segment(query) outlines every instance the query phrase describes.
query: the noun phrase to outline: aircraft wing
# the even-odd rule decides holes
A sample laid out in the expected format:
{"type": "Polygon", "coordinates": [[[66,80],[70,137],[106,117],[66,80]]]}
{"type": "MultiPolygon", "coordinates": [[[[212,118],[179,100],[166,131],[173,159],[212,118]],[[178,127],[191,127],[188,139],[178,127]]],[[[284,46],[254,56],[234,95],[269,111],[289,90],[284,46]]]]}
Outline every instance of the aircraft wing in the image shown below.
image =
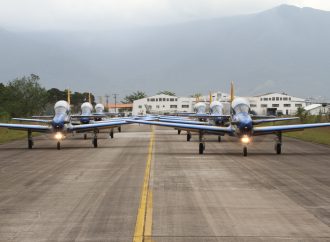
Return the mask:
{"type": "Polygon", "coordinates": [[[113,122],[101,122],[90,124],[86,124],[71,126],[73,127],[67,128],[71,131],[77,131],[82,132],[87,131],[91,131],[95,130],[112,128],[121,126],[122,125],[128,124],[127,122],[123,121],[115,121],[113,122]]]}
{"type": "Polygon", "coordinates": [[[138,120],[130,120],[126,122],[135,123],[162,126],[185,130],[194,131],[202,131],[208,133],[208,132],[220,134],[227,134],[231,135],[234,131],[231,126],[227,127],[222,127],[206,125],[186,124],[177,123],[161,122],[150,121],[138,120]]]}
{"type": "Polygon", "coordinates": [[[255,126],[253,135],[262,135],[275,133],[282,132],[288,132],[297,131],[309,128],[330,127],[330,123],[315,123],[313,124],[305,124],[287,125],[272,126],[260,127],[256,127],[255,126]]]}
{"type": "Polygon", "coordinates": [[[286,118],[273,118],[261,119],[253,120],[253,124],[259,124],[269,122],[284,121],[291,120],[295,120],[300,118],[298,117],[290,117],[286,118]]]}
{"type": "Polygon", "coordinates": [[[205,125],[207,125],[210,123],[197,121],[189,120],[180,120],[174,119],[176,120],[170,119],[164,119],[160,118],[159,121],[162,122],[176,123],[187,124],[205,125]]]}
{"type": "Polygon", "coordinates": [[[71,118],[98,118],[107,117],[107,115],[102,115],[98,114],[96,115],[71,115],[71,118]]]}
{"type": "Polygon", "coordinates": [[[232,117],[230,115],[214,114],[191,114],[193,115],[189,115],[189,117],[204,118],[217,118],[221,117],[224,118],[228,118],[232,117]]]}
{"type": "Polygon", "coordinates": [[[19,130],[23,130],[27,131],[30,130],[34,132],[49,132],[53,129],[49,126],[39,125],[21,124],[16,124],[0,123],[0,127],[11,129],[19,130]]]}
{"type": "Polygon", "coordinates": [[[51,119],[55,116],[53,115],[45,115],[43,116],[32,116],[32,118],[43,119],[47,119],[45,118],[51,119]]]}
{"type": "Polygon", "coordinates": [[[48,123],[48,124],[52,122],[52,120],[41,119],[37,119],[21,118],[11,118],[14,120],[18,121],[33,122],[44,123],[48,123]]]}

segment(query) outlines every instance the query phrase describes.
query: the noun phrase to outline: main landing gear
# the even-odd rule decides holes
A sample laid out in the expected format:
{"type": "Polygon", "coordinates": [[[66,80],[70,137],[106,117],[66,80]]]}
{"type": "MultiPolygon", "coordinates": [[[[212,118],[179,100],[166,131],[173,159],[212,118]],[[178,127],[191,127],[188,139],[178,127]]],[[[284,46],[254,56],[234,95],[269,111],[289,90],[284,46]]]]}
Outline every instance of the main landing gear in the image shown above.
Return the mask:
{"type": "Polygon", "coordinates": [[[28,130],[28,149],[32,149],[34,143],[32,139],[32,131],[30,130],[28,130]]]}
{"type": "Polygon", "coordinates": [[[218,142],[221,142],[221,136],[219,134],[218,138],[218,142]]]}
{"type": "Polygon", "coordinates": [[[121,126],[118,127],[118,131],[120,134],[121,130],[121,126]]]}
{"type": "Polygon", "coordinates": [[[188,130],[187,135],[187,141],[190,141],[192,136],[190,132],[188,130]]]}
{"type": "Polygon", "coordinates": [[[61,148],[60,141],[58,141],[57,144],[57,150],[60,150],[61,148]]]}
{"type": "Polygon", "coordinates": [[[98,147],[98,143],[97,134],[98,133],[97,130],[94,130],[94,135],[92,143],[95,149],[96,148],[98,147]]]}
{"type": "Polygon", "coordinates": [[[244,146],[243,149],[243,156],[246,157],[247,155],[247,146],[244,146]]]}
{"type": "Polygon", "coordinates": [[[111,129],[110,134],[109,134],[112,140],[114,137],[114,133],[113,129],[111,129]]]}
{"type": "Polygon", "coordinates": [[[276,154],[281,154],[282,140],[282,133],[280,132],[276,134],[276,139],[275,148],[276,154]]]}
{"type": "Polygon", "coordinates": [[[88,139],[87,138],[87,134],[84,134],[84,140],[88,139]]]}
{"type": "Polygon", "coordinates": [[[182,134],[181,133],[181,130],[178,129],[178,135],[182,134]]]}
{"type": "Polygon", "coordinates": [[[200,131],[199,134],[199,154],[203,154],[205,150],[205,146],[204,135],[202,131],[200,131]]]}

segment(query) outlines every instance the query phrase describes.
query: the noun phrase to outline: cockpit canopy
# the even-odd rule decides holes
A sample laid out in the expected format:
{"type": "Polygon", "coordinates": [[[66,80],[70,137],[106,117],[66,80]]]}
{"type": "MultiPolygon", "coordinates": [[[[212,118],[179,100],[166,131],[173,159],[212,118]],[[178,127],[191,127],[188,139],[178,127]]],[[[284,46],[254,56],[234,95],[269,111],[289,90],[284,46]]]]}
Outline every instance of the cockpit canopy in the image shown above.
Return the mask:
{"type": "Polygon", "coordinates": [[[104,110],[104,105],[100,103],[98,104],[96,104],[95,109],[97,113],[102,113],[104,110]]]}
{"type": "Polygon", "coordinates": [[[196,103],[194,107],[195,111],[198,113],[205,113],[206,111],[206,104],[201,102],[197,103],[196,103]]]}
{"type": "Polygon", "coordinates": [[[237,113],[248,113],[250,109],[250,104],[248,100],[244,98],[235,98],[232,103],[232,107],[236,114],[237,113]]]}
{"type": "Polygon", "coordinates": [[[55,103],[54,108],[55,114],[62,114],[69,113],[70,109],[70,107],[69,103],[63,100],[61,100],[55,103]]]}
{"type": "Polygon", "coordinates": [[[213,101],[210,105],[210,107],[211,113],[222,114],[223,110],[223,106],[221,102],[217,101],[213,101]]]}
{"type": "Polygon", "coordinates": [[[86,102],[82,104],[81,107],[82,113],[86,114],[90,114],[92,112],[93,108],[93,106],[88,102],[86,102]]]}

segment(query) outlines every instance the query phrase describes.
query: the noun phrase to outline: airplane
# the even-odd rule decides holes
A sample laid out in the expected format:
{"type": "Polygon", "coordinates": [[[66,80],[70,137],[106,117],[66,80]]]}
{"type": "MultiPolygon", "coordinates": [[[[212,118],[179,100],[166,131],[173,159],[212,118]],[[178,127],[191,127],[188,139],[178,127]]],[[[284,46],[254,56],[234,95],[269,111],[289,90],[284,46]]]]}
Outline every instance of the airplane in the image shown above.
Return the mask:
{"type": "Polygon", "coordinates": [[[102,122],[87,124],[74,125],[71,123],[70,108],[70,104],[66,101],[62,100],[55,103],[54,108],[55,114],[51,120],[41,119],[17,119],[21,121],[37,122],[46,123],[47,125],[18,124],[0,123],[0,127],[6,128],[10,129],[23,130],[27,131],[28,135],[28,148],[32,149],[34,143],[32,139],[32,132],[49,133],[54,133],[54,136],[57,141],[57,149],[60,150],[61,146],[60,142],[64,139],[66,134],[70,133],[79,132],[84,132],[93,131],[94,135],[92,143],[95,149],[98,147],[98,142],[97,135],[100,129],[107,129],[120,126],[128,123],[126,121],[120,120],[109,122],[102,122]]]}
{"type": "Polygon", "coordinates": [[[199,154],[203,154],[205,147],[204,133],[219,135],[227,135],[239,138],[243,145],[243,156],[247,156],[247,147],[249,143],[251,143],[253,137],[263,135],[275,134],[276,138],[275,143],[275,150],[277,154],[282,154],[282,133],[286,132],[299,131],[310,128],[326,127],[330,126],[330,123],[297,124],[255,127],[256,125],[269,122],[273,122],[286,120],[290,120],[293,118],[269,118],[253,120],[253,116],[249,113],[250,109],[250,105],[247,99],[241,97],[235,98],[231,95],[231,103],[232,113],[230,125],[221,127],[219,126],[186,124],[141,120],[127,121],[144,124],[163,126],[199,132],[199,154]]]}

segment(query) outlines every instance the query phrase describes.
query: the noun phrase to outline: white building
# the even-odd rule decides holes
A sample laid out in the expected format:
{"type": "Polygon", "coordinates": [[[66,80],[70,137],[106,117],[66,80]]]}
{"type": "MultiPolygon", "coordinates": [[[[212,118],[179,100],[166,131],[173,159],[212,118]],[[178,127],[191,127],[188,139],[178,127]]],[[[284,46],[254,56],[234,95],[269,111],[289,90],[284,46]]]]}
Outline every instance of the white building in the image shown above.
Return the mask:
{"type": "Polygon", "coordinates": [[[195,98],[181,97],[172,96],[161,94],[137,100],[133,102],[133,108],[132,115],[144,115],[148,113],[159,114],[173,113],[182,112],[193,112],[194,110],[195,98]]]}
{"type": "Polygon", "coordinates": [[[305,99],[290,96],[284,93],[269,93],[261,95],[247,98],[249,100],[252,111],[259,115],[274,115],[279,114],[290,115],[294,115],[299,107],[305,108],[306,104],[305,99]]]}
{"type": "Polygon", "coordinates": [[[308,111],[308,114],[312,115],[316,115],[323,114],[321,115],[328,114],[330,113],[330,105],[326,104],[312,104],[310,105],[309,105],[304,108],[307,113],[308,111]]]}

